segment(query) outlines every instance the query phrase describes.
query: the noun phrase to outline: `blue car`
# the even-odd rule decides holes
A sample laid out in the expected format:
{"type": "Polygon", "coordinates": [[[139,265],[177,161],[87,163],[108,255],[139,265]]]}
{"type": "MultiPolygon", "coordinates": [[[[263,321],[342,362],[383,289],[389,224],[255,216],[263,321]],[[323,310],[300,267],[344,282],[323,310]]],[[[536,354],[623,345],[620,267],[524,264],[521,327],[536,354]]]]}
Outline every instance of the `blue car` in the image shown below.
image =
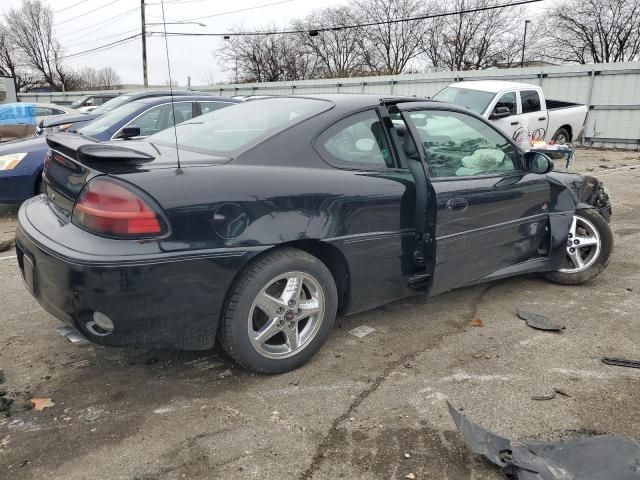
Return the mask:
{"type": "MultiPolygon", "coordinates": [[[[234,99],[202,95],[204,96],[182,96],[174,98],[172,107],[171,96],[147,98],[127,103],[106,114],[77,130],[77,133],[97,141],[140,139],[170,127],[174,125],[172,113],[174,109],[177,124],[195,117],[240,102],[234,99]]],[[[0,203],[17,204],[44,191],[41,176],[45,156],[48,150],[45,136],[5,143],[0,146],[0,203]]]]}

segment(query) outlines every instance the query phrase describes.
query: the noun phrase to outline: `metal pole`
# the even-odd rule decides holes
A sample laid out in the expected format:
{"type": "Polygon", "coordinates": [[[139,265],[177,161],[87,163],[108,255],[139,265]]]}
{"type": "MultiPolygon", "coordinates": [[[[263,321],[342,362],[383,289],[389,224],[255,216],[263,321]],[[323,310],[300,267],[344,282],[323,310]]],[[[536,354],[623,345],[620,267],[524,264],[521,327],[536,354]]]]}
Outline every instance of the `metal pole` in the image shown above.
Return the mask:
{"type": "Polygon", "coordinates": [[[525,51],[526,45],[527,27],[530,22],[530,20],[525,20],[525,23],[523,41],[522,53],[521,62],[521,68],[524,67],[525,51]]]}
{"type": "Polygon", "coordinates": [[[146,41],[146,34],[145,11],[145,0],[141,0],[141,28],[142,50],[143,78],[144,86],[146,89],[148,86],[147,60],[146,41]]]}

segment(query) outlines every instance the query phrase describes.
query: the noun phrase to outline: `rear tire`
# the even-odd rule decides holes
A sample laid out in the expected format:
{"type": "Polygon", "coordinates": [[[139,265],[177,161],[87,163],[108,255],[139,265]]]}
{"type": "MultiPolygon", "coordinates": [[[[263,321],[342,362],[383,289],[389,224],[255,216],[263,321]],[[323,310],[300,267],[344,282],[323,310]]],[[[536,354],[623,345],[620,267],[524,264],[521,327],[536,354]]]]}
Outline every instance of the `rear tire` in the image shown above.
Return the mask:
{"type": "Polygon", "coordinates": [[[567,144],[571,142],[571,136],[569,132],[566,128],[562,127],[557,130],[552,139],[555,143],[560,144],[567,144]]]}
{"type": "Polygon", "coordinates": [[[567,242],[567,263],[566,267],[554,272],[546,272],[542,276],[555,283],[569,285],[574,285],[584,283],[598,276],[608,265],[614,244],[613,235],[608,223],[598,212],[592,209],[576,210],[574,217],[575,227],[572,223],[573,234],[570,230],[567,242]]]}
{"type": "Polygon", "coordinates": [[[336,285],[328,268],[317,258],[301,250],[287,248],[268,253],[250,266],[233,286],[226,305],[219,334],[220,343],[227,353],[243,367],[254,372],[271,374],[289,371],[301,366],[313,356],[330,335],[336,317],[338,300],[336,285]]]}

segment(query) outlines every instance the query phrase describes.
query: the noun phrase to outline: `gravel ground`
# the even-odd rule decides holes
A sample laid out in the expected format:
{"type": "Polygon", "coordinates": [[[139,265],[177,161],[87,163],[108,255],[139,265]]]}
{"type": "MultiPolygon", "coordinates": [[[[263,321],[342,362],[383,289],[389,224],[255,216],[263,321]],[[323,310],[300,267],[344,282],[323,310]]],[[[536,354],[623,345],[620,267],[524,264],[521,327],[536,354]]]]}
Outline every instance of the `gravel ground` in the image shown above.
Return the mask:
{"type": "MultiPolygon", "coordinates": [[[[576,169],[591,172],[604,180],[612,194],[616,250],[608,269],[591,283],[577,287],[553,285],[531,275],[453,291],[427,301],[419,297],[343,319],[323,349],[308,365],[294,372],[276,376],[252,375],[238,368],[219,351],[176,352],[72,346],[53,331],[60,324],[40,308],[23,287],[12,250],[0,253],[0,368],[5,370],[7,397],[15,399],[8,416],[0,416],[0,479],[210,479],[214,478],[307,479],[402,479],[411,472],[418,479],[502,479],[502,473],[469,450],[446,411],[446,398],[486,428],[513,439],[528,438],[551,439],[594,433],[613,433],[640,440],[640,370],[602,365],[602,355],[640,359],[640,325],[637,314],[640,303],[640,154],[634,152],[580,150],[576,169]],[[517,306],[538,312],[568,326],[561,334],[532,330],[514,315],[517,306]],[[24,408],[31,397],[50,397],[56,405],[39,412],[24,408]],[[530,396],[549,394],[556,387],[571,395],[547,401],[533,401],[530,396]],[[360,340],[347,332],[362,324],[377,330],[360,340]],[[483,327],[469,326],[473,318],[482,319],[483,327]]],[[[1,208],[0,213],[0,241],[9,239],[15,227],[16,208],[1,208]]]]}

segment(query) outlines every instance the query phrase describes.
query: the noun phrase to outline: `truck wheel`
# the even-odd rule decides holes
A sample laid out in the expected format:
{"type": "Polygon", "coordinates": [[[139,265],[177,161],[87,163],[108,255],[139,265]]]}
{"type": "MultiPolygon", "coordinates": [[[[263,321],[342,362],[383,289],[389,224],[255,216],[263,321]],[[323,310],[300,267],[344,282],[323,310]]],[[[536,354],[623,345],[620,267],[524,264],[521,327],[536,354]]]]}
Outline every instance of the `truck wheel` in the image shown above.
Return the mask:
{"type": "Polygon", "coordinates": [[[568,285],[581,284],[594,278],[602,272],[608,265],[614,244],[613,237],[609,225],[597,211],[590,209],[576,211],[568,234],[566,250],[566,265],[557,271],[543,273],[544,277],[556,283],[568,285]]]}
{"type": "Polygon", "coordinates": [[[557,130],[552,139],[555,143],[560,144],[567,144],[571,142],[571,137],[568,131],[568,130],[563,127],[562,127],[557,130]]]}
{"type": "Polygon", "coordinates": [[[246,270],[233,288],[225,310],[219,335],[222,346],[231,357],[242,366],[254,372],[271,374],[289,371],[299,367],[309,360],[323,344],[330,334],[336,317],[338,299],[336,286],[332,274],[319,259],[301,250],[286,248],[266,255],[246,270]]]}

